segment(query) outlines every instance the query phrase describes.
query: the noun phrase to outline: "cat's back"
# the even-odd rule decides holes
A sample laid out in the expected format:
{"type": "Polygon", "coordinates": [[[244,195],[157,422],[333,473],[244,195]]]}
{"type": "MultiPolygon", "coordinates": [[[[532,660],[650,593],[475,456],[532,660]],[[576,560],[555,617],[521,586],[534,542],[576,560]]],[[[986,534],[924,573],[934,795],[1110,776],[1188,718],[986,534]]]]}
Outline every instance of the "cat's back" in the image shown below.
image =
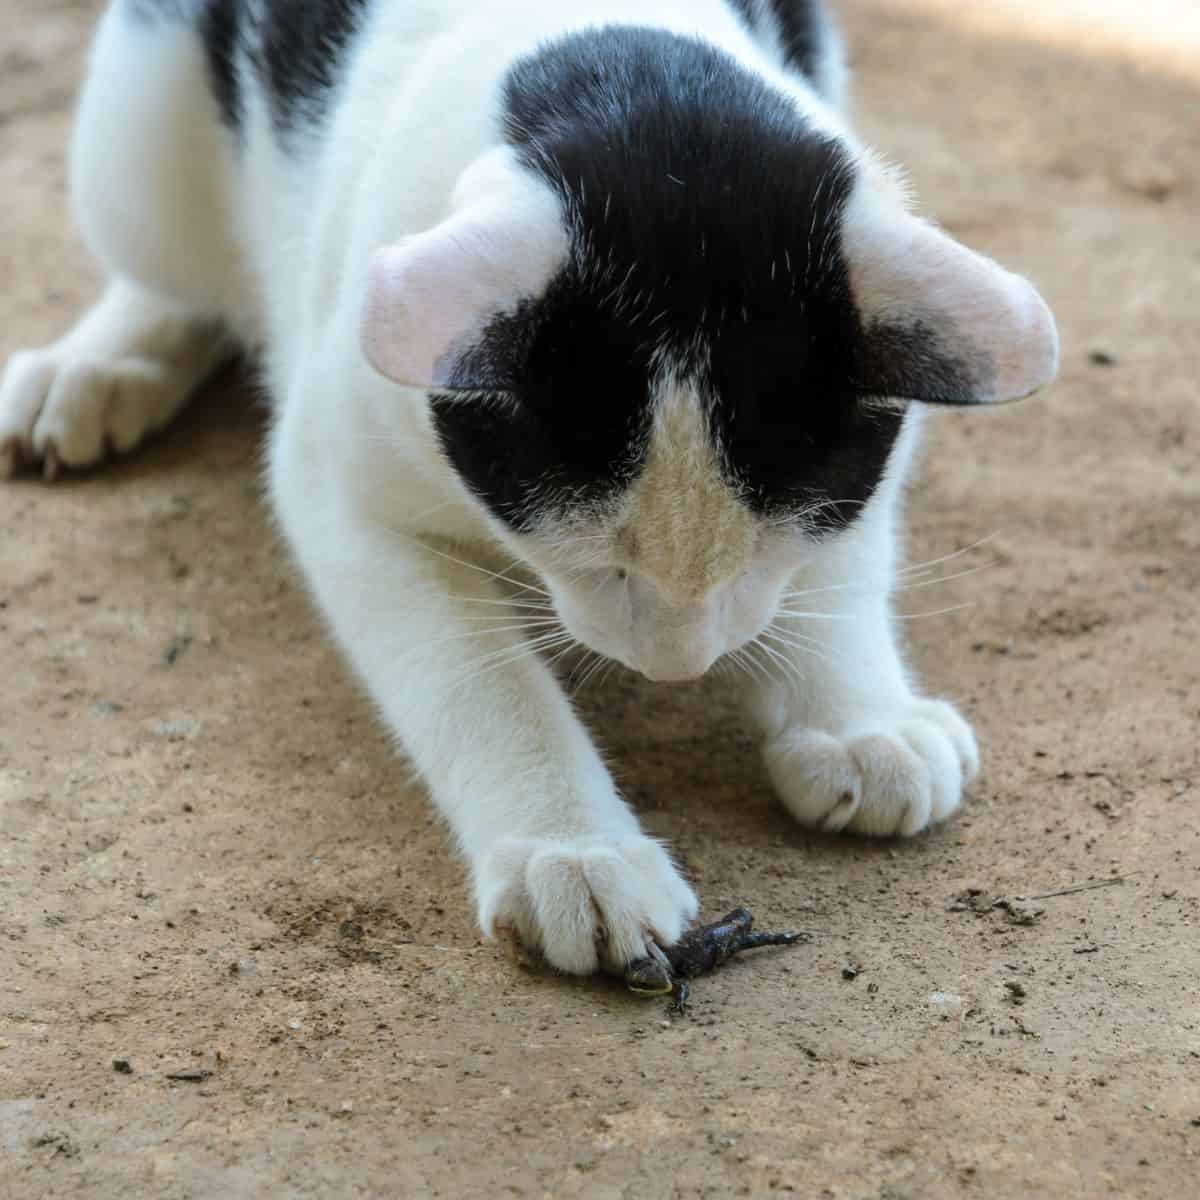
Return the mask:
{"type": "Polygon", "coordinates": [[[455,183],[466,166],[502,136],[504,84],[516,62],[550,53],[566,34],[618,24],[701,37],[752,68],[806,77],[815,86],[836,57],[834,36],[818,0],[549,0],[117,0],[140,25],[190,24],[200,40],[211,92],[224,131],[237,191],[231,201],[247,265],[258,282],[268,340],[288,357],[338,303],[341,290],[377,246],[432,226],[445,217],[455,183]]]}
{"type": "MultiPolygon", "coordinates": [[[[345,104],[371,104],[377,122],[415,73],[425,75],[426,91],[442,85],[448,99],[457,92],[465,105],[491,90],[517,56],[543,50],[555,36],[608,25],[634,25],[704,37],[742,59],[759,57],[748,46],[825,90],[840,57],[840,44],[823,0],[571,0],[366,0],[114,0],[141,27],[190,25],[202,41],[212,92],[223,122],[244,146],[263,133],[292,152],[312,143],[345,104]]],[[[439,124],[453,113],[453,100],[437,117],[439,124]]]]}

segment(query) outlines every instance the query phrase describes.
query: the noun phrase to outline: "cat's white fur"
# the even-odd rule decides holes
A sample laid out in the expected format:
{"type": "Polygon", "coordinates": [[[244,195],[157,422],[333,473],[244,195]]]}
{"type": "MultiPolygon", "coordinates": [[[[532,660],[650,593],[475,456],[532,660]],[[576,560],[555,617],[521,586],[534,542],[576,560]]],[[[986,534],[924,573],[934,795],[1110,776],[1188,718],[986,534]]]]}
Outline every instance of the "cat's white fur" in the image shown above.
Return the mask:
{"type": "MultiPolygon", "coordinates": [[[[767,764],[784,803],[808,826],[909,835],[953,812],[978,765],[973,733],[952,707],[916,693],[894,638],[891,607],[902,483],[918,438],[918,414],[910,412],[882,484],[846,533],[800,546],[759,536],[718,475],[693,406],[665,371],[648,471],[620,508],[596,520],[593,568],[562,529],[519,539],[486,515],[438,454],[425,395],[384,380],[361,350],[393,377],[427,384],[472,319],[502,304],[565,253],[561,226],[545,219],[549,198],[496,147],[497,84],[513,59],[557,32],[618,20],[704,35],[792,96],[813,121],[864,154],[842,114],[784,68],[777,46],[755,40],[722,0],[403,0],[375,5],[333,108],[333,128],[314,158],[290,157],[275,148],[263,107],[250,87],[242,167],[227,151],[198,43],[185,29],[135,30],[110,10],[97,36],[72,148],[72,191],[83,236],[113,279],[105,296],[73,332],[51,347],[14,356],[0,385],[0,444],[24,443],[53,470],[97,461],[109,436],[122,451],[167,421],[219,358],[212,318],[261,351],[276,408],[268,475],[274,509],[324,613],[397,739],[419,768],[469,864],[483,930],[511,927],[566,972],[623,966],[651,936],[670,944],[697,913],[697,899],[662,847],[644,836],[547,663],[526,650],[544,629],[550,597],[569,629],[598,649],[659,678],[691,677],[763,628],[782,605],[822,616],[785,618],[770,653],[786,665],[756,688],[752,709],[764,732],[767,764]],[[520,254],[476,272],[461,265],[496,249],[478,230],[501,229],[520,254]],[[536,582],[513,598],[512,559],[534,567],[536,582]],[[413,316],[406,341],[393,331],[404,311],[413,316]]],[[[886,293],[898,266],[867,232],[876,260],[859,266],[886,293]]],[[[1018,391],[1048,368],[1018,364],[1018,391]]],[[[926,286],[954,284],[953,263],[926,286]]]]}

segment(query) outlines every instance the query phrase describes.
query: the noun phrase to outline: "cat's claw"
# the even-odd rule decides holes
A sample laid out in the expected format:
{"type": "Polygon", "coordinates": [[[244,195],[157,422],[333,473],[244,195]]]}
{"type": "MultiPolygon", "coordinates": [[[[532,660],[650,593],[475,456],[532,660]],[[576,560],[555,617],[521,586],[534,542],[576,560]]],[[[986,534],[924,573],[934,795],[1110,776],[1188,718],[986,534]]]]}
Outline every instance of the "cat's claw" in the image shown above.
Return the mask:
{"type": "Polygon", "coordinates": [[[587,975],[601,968],[620,974],[629,962],[645,955],[648,940],[664,945],[674,945],[698,911],[697,899],[660,844],[641,835],[579,837],[571,839],[503,838],[480,860],[474,872],[480,925],[489,938],[510,929],[526,947],[541,954],[552,967],[570,974],[587,975]]]}
{"type": "Polygon", "coordinates": [[[813,728],[789,727],[769,742],[765,750],[766,764],[782,800],[801,824],[831,833],[851,832],[877,836],[911,836],[948,817],[960,806],[964,787],[975,777],[979,763],[975,739],[969,726],[951,705],[945,702],[913,699],[897,712],[869,721],[838,736],[813,728]]]}

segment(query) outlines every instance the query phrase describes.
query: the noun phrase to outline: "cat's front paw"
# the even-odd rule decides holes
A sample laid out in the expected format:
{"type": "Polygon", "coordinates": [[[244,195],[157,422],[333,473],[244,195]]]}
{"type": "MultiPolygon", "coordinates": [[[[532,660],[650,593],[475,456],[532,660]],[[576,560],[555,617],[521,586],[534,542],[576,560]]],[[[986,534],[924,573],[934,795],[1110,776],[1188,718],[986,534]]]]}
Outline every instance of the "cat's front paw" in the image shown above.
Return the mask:
{"type": "Polygon", "coordinates": [[[912,836],[958,809],[964,788],[978,772],[978,754],[972,729],[948,702],[913,699],[886,716],[876,716],[837,735],[817,729],[791,726],[772,739],[765,748],[766,765],[785,805],[802,824],[833,833],[845,831],[878,836],[912,836]]]}
{"type": "Polygon", "coordinates": [[[590,975],[601,966],[619,973],[631,961],[645,955],[648,938],[665,946],[674,945],[698,911],[697,899],[660,844],[642,835],[581,837],[572,839],[503,838],[478,863],[474,873],[480,925],[489,938],[510,929],[528,948],[540,952],[551,966],[571,974],[590,975]]]}
{"type": "Polygon", "coordinates": [[[61,467],[80,468],[94,466],[111,451],[125,454],[172,416],[193,380],[159,359],[130,356],[109,360],[81,358],[53,348],[15,353],[0,376],[0,480],[24,466],[39,465],[48,479],[56,477],[61,467]]]}

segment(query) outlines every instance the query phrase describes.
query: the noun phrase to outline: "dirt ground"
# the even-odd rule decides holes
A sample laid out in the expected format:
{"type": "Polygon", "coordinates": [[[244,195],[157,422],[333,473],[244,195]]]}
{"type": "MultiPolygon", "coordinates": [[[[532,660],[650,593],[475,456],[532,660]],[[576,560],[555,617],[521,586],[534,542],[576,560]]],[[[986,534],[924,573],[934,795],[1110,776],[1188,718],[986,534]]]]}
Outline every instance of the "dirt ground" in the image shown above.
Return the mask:
{"type": "MultiPolygon", "coordinates": [[[[858,71],[860,122],[878,146],[907,164],[927,205],[952,231],[1037,278],[1057,311],[1065,341],[1061,383],[1041,399],[993,413],[940,414],[910,510],[914,562],[990,540],[927,576],[959,576],[903,595],[904,611],[956,610],[909,622],[913,652],[932,687],[957,698],[978,726],[987,766],[959,820],[909,844],[869,844],[800,832],[773,802],[753,745],[718,686],[660,687],[621,676],[583,698],[649,828],[673,841],[712,914],[745,900],[766,924],[811,930],[808,945],[738,963],[696,986],[691,1015],[678,1019],[612,985],[524,973],[476,935],[462,880],[437,823],[318,624],[269,526],[256,483],[263,415],[244,379],[226,375],[169,434],[131,461],[86,479],[0,487],[0,1197],[707,1197],[785,1193],[841,1200],[1188,1195],[1200,1170],[1200,429],[1200,21],[1155,40],[1100,34],[1114,0],[1005,0],[987,9],[950,0],[840,0],[858,71]]],[[[56,336],[97,286],[64,211],[62,153],[87,30],[100,0],[0,1],[0,354],[56,336]]],[[[1183,19],[1191,0],[1158,0],[1138,12],[1183,19]]]]}

